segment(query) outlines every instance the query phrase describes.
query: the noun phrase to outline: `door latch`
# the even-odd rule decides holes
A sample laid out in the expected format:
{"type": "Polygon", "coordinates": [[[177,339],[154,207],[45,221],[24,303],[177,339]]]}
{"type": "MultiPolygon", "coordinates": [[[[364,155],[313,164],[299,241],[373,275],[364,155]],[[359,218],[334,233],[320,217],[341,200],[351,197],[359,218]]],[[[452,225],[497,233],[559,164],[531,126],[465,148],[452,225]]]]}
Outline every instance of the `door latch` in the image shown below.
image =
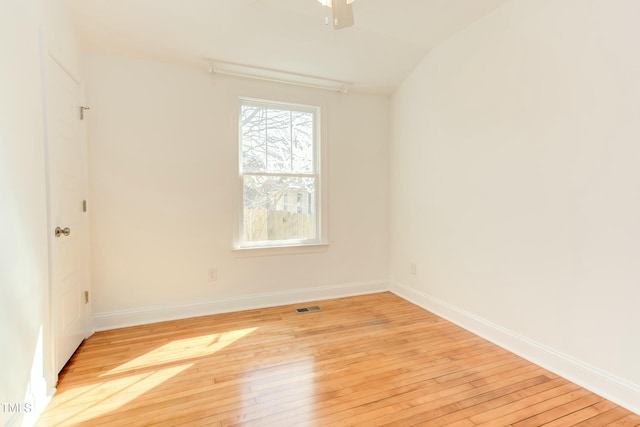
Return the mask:
{"type": "Polygon", "coordinates": [[[90,110],[90,107],[84,106],[80,106],[80,120],[84,120],[84,114],[85,110],[90,110]]]}

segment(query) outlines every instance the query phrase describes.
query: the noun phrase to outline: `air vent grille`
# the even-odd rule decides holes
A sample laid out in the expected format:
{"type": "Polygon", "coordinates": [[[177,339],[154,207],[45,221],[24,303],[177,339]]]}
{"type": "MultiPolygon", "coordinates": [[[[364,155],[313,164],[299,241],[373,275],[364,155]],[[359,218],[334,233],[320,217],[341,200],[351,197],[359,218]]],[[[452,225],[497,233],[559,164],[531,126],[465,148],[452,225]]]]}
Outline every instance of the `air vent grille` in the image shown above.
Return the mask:
{"type": "Polygon", "coordinates": [[[311,307],[296,308],[295,310],[297,314],[302,314],[312,312],[322,311],[320,306],[309,306],[311,307]]]}

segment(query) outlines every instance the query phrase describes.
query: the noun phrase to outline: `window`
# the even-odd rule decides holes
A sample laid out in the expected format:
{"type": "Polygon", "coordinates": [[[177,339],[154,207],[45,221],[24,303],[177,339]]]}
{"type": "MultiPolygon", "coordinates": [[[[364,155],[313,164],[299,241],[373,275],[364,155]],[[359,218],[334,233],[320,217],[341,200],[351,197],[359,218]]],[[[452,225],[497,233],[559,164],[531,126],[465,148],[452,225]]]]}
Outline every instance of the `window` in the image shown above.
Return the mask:
{"type": "Polygon", "coordinates": [[[320,175],[319,108],[242,99],[240,107],[239,140],[239,171],[242,188],[242,204],[239,237],[240,248],[290,246],[316,244],[321,242],[320,217],[320,175]]]}

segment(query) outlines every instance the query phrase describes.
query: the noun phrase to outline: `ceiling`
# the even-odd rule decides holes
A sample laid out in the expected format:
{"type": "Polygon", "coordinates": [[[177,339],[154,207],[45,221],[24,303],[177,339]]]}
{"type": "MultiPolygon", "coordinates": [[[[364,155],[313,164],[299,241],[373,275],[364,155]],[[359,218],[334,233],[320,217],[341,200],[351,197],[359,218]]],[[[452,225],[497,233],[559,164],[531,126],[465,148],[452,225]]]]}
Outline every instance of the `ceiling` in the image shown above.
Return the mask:
{"type": "Polygon", "coordinates": [[[204,67],[210,62],[238,64],[345,82],[350,91],[384,94],[390,94],[431,49],[455,33],[491,11],[508,0],[358,0],[353,4],[355,26],[337,31],[324,24],[325,10],[317,0],[68,0],[82,49],[86,51],[111,53],[176,62],[200,64],[204,67]]]}

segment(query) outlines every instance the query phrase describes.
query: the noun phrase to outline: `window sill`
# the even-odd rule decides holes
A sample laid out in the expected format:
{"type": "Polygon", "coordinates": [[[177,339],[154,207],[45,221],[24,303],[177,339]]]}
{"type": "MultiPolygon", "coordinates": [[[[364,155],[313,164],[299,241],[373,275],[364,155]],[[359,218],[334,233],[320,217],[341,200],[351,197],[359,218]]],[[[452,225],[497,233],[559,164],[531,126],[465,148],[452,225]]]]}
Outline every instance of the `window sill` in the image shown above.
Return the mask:
{"type": "Polygon", "coordinates": [[[293,255],[315,253],[326,252],[330,244],[326,243],[314,243],[312,244],[308,244],[284,246],[260,247],[237,247],[232,249],[232,253],[237,256],[242,257],[275,256],[286,255],[293,255]]]}

